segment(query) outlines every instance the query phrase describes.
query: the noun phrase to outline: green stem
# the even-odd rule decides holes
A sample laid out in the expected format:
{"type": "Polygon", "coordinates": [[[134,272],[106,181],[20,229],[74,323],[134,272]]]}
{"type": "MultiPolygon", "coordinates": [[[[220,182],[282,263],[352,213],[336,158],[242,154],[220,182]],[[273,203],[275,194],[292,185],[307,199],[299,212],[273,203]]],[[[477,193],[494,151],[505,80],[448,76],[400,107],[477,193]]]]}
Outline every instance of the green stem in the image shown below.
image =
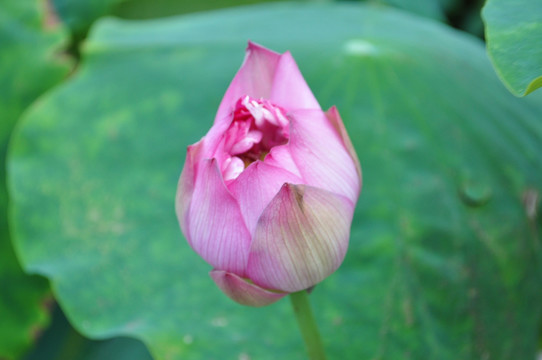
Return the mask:
{"type": "Polygon", "coordinates": [[[325,353],[315,320],[314,319],[310,305],[307,291],[305,290],[299,292],[291,293],[290,298],[298,324],[300,328],[307,350],[310,360],[325,360],[326,358],[325,353]]]}

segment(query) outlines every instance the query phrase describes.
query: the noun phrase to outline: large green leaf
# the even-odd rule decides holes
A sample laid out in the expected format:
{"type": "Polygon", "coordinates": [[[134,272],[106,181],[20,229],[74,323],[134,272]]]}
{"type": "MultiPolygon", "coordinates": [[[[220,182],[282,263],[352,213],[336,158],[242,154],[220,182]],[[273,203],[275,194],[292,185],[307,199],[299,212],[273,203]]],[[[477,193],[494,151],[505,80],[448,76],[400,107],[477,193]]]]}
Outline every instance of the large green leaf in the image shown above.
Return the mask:
{"type": "Polygon", "coordinates": [[[43,278],[25,275],[19,265],[10,241],[7,218],[7,200],[5,165],[5,155],[9,136],[16,121],[25,108],[40,94],[62,79],[69,67],[54,57],[65,37],[61,30],[44,30],[41,20],[42,16],[37,1],[28,1],[10,0],[2,2],[0,14],[0,194],[0,283],[2,287],[0,295],[0,358],[13,358],[23,353],[47,319],[45,308],[42,303],[48,295],[48,284],[43,278]]]}
{"type": "Polygon", "coordinates": [[[518,0],[514,1],[504,0],[488,0],[482,13],[485,24],[485,29],[488,51],[498,75],[512,93],[518,96],[526,95],[542,86],[542,2],[538,0],[518,0]]]}
{"type": "Polygon", "coordinates": [[[28,113],[12,142],[9,162],[13,225],[26,270],[48,276],[66,314],[82,333],[97,338],[128,334],[144,339],[157,359],[302,359],[304,350],[287,300],[259,309],[238,306],[220,293],[206,273],[211,269],[190,249],[180,233],[174,213],[174,196],[187,145],[196,142],[209,128],[224,91],[242,61],[247,38],[279,51],[291,50],[314,93],[325,108],[337,103],[363,165],[365,186],[354,219],[350,249],[342,268],[315,288],[311,296],[327,350],[335,359],[532,359],[536,351],[542,296],[539,290],[542,279],[539,207],[536,198],[542,183],[542,131],[540,98],[518,100],[509,94],[494,75],[481,42],[431,21],[380,8],[345,5],[306,6],[290,5],[253,7],[146,22],[106,20],[97,25],[84,49],[84,62],[78,74],[28,113]]]}

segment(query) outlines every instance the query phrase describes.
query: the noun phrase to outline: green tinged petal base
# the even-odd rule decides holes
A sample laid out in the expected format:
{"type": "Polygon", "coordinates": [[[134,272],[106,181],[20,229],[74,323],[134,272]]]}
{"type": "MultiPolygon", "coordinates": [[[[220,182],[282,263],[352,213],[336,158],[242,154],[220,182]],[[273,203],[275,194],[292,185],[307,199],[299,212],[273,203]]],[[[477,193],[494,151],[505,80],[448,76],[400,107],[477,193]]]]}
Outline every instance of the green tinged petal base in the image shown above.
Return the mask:
{"type": "Polygon", "coordinates": [[[289,294],[280,292],[273,292],[262,288],[232,273],[220,270],[212,270],[210,275],[221,290],[229,297],[233,300],[243,305],[258,307],[269,305],[279,300],[289,294]]]}

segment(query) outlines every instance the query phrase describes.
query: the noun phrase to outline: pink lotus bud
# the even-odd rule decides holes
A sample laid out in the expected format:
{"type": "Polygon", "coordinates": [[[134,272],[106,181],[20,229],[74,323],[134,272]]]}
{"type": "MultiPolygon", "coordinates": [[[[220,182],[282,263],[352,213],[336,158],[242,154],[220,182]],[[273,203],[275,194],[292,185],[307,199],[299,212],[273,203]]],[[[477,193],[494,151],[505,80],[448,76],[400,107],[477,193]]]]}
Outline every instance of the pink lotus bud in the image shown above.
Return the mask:
{"type": "Polygon", "coordinates": [[[323,112],[303,78],[290,53],[278,54],[253,43],[249,43],[244,63],[230,85],[220,105],[213,126],[201,140],[188,148],[186,161],[179,182],[176,203],[176,209],[181,228],[191,247],[215,269],[210,274],[218,286],[232,299],[242,304],[256,306],[267,305],[290,293],[314,286],[335,271],[343,261],[348,245],[351,221],[361,186],[361,171],[358,159],[336,108],[323,112]]]}

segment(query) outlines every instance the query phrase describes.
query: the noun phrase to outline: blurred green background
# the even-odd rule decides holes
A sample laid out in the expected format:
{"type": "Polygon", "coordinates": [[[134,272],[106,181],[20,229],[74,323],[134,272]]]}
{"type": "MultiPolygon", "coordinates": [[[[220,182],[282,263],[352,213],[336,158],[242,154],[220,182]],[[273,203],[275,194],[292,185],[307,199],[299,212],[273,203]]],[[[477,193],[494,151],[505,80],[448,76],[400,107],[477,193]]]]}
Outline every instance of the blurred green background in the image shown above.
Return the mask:
{"type": "Polygon", "coordinates": [[[218,359],[300,359],[306,355],[287,300],[262,309],[244,308],[224,297],[208,277],[209,266],[193,253],[179,231],[174,212],[174,194],[187,147],[203,136],[211,125],[222,95],[242,62],[248,39],[280,52],[290,50],[323,109],[337,104],[362,164],[365,182],[353,222],[350,248],[342,268],[315,288],[311,296],[329,359],[535,359],[538,353],[542,315],[542,249],[540,191],[542,184],[542,94],[538,91],[518,99],[541,85],[542,61],[540,4],[533,0],[518,1],[515,8],[500,0],[491,0],[481,13],[483,1],[429,0],[263,2],[255,0],[190,2],[182,0],[63,0],[37,1],[3,0],[0,4],[0,271],[0,359],[152,359],[218,359]]]}

